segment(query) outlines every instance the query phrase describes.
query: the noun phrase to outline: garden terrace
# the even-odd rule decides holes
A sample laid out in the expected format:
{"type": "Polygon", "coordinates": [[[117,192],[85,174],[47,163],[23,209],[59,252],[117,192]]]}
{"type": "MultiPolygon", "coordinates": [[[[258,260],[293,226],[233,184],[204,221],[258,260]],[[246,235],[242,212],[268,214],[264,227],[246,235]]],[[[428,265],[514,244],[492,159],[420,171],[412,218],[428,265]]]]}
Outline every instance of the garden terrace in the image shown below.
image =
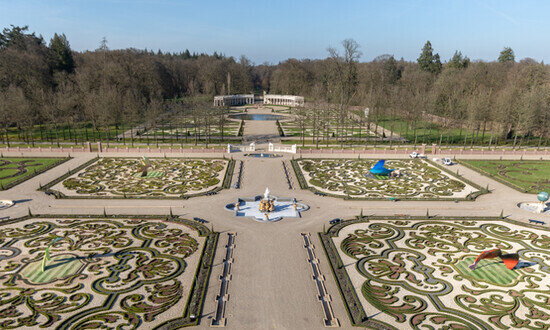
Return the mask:
{"type": "Polygon", "coordinates": [[[152,217],[135,217],[131,216],[100,218],[85,216],[54,216],[28,217],[6,221],[0,227],[0,243],[8,253],[3,256],[7,263],[0,270],[1,276],[6,280],[0,284],[2,292],[2,306],[11,312],[0,315],[1,328],[32,327],[54,327],[58,329],[79,328],[135,328],[142,326],[149,329],[162,326],[173,328],[196,324],[201,311],[218,236],[203,226],[187,220],[172,218],[168,221],[152,217]],[[49,250],[50,258],[42,270],[42,262],[46,249],[51,244],[49,250]]]}
{"type": "Polygon", "coordinates": [[[207,128],[203,123],[195,124],[195,121],[191,118],[181,117],[169,124],[158,125],[141,134],[143,136],[155,136],[167,138],[180,138],[200,136],[225,137],[233,137],[238,136],[239,129],[241,124],[240,121],[230,120],[225,120],[223,131],[223,135],[222,135],[219,118],[213,116],[211,125],[207,128]]]}
{"type": "Polygon", "coordinates": [[[548,283],[550,279],[549,262],[550,233],[548,229],[509,220],[468,218],[420,219],[375,218],[370,217],[339,223],[320,235],[351,320],[352,324],[376,328],[465,328],[469,329],[546,328],[545,320],[550,313],[548,283]],[[506,253],[518,253],[521,259],[515,269],[510,270],[498,259],[482,260],[473,272],[469,267],[481,252],[497,248],[506,253]]]}
{"type": "Polygon", "coordinates": [[[76,198],[184,198],[201,195],[229,187],[234,165],[234,161],[224,159],[174,158],[150,158],[150,167],[145,177],[141,177],[141,159],[135,158],[100,158],[87,163],[47,185],[45,189],[52,190],[57,197],[76,198]]]}
{"type": "Polygon", "coordinates": [[[39,174],[44,172],[70,159],[71,158],[49,158],[27,157],[16,158],[14,157],[0,157],[0,190],[8,189],[39,174]]]}
{"type": "Polygon", "coordinates": [[[294,108],[290,111],[293,115],[290,121],[281,121],[280,124],[285,136],[292,137],[304,136],[309,138],[316,137],[324,141],[333,138],[374,138],[378,137],[375,133],[367,128],[367,120],[360,118],[358,119],[352,116],[344,118],[341,124],[338,112],[334,110],[306,109],[298,109],[294,108]]]}
{"type": "Polygon", "coordinates": [[[485,191],[480,187],[464,178],[458,177],[442,167],[425,160],[386,160],[386,168],[400,170],[400,177],[377,176],[370,175],[369,171],[378,160],[356,159],[300,159],[292,161],[295,172],[302,189],[308,189],[337,197],[344,197],[350,199],[386,199],[391,198],[400,199],[437,200],[472,200],[479,194],[485,191]]]}
{"type": "Polygon", "coordinates": [[[502,183],[520,191],[530,193],[538,193],[542,191],[550,191],[550,161],[524,160],[460,160],[460,163],[470,168],[494,179],[502,183]]]}

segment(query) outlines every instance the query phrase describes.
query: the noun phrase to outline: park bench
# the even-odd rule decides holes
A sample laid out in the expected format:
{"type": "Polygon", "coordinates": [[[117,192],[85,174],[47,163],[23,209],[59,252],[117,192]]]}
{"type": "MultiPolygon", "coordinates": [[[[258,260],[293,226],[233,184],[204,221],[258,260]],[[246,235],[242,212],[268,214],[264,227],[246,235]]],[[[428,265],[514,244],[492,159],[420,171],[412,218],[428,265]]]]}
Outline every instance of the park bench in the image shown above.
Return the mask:
{"type": "Polygon", "coordinates": [[[533,219],[529,219],[529,222],[532,223],[536,224],[545,225],[546,223],[542,221],[533,219]]]}

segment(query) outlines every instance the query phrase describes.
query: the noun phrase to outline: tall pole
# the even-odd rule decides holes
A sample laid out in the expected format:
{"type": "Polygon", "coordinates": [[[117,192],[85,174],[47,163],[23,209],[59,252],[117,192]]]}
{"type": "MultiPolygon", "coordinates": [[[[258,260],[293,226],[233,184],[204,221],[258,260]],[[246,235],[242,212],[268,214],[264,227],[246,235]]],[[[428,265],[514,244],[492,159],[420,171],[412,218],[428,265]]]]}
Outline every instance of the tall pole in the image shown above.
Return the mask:
{"type": "Polygon", "coordinates": [[[231,95],[231,77],[230,72],[227,72],[227,81],[228,91],[228,95],[231,95]]]}

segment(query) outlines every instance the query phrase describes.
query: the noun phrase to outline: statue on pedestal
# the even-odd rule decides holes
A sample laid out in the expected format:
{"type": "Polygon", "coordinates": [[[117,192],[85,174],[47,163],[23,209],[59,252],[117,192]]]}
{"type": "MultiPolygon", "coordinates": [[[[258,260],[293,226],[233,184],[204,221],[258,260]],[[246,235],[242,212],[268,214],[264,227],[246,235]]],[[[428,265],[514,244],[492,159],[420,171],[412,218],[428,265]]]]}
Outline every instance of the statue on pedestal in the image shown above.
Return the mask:
{"type": "Polygon", "coordinates": [[[269,198],[269,188],[266,188],[265,192],[264,193],[264,198],[260,201],[259,206],[259,210],[262,212],[270,212],[274,211],[274,200],[269,198]]]}

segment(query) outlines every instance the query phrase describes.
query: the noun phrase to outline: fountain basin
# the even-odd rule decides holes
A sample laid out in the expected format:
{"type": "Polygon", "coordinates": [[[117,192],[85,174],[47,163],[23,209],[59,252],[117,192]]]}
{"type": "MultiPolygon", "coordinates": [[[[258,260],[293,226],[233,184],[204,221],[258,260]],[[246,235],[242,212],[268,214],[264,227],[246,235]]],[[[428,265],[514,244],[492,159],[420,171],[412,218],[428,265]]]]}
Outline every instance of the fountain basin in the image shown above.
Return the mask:
{"type": "Polygon", "coordinates": [[[279,154],[265,153],[247,153],[249,154],[245,154],[245,156],[259,158],[272,158],[281,157],[283,156],[279,154]]]}
{"type": "Polygon", "coordinates": [[[261,121],[270,121],[281,120],[285,118],[286,117],[281,115],[265,114],[232,114],[227,117],[234,119],[242,120],[261,121]]]}
{"type": "Polygon", "coordinates": [[[517,206],[522,209],[533,213],[539,214],[550,215],[550,206],[547,204],[543,204],[539,202],[522,202],[517,204],[517,206]],[[544,208],[544,209],[541,208],[542,204],[544,208]]]}
{"type": "Polygon", "coordinates": [[[0,210],[9,208],[10,207],[14,205],[14,202],[10,200],[0,200],[0,210]]]}
{"type": "Polygon", "coordinates": [[[259,209],[261,199],[262,201],[262,196],[257,196],[253,198],[238,198],[238,209],[237,211],[235,203],[226,204],[225,209],[234,213],[236,217],[250,217],[257,221],[266,223],[269,222],[275,222],[287,217],[292,218],[300,218],[301,216],[300,212],[308,210],[309,206],[305,204],[296,202],[296,198],[279,198],[275,196],[269,196],[274,202],[274,211],[270,212],[261,212],[259,209]],[[297,205],[296,210],[294,207],[294,203],[297,205]]]}

